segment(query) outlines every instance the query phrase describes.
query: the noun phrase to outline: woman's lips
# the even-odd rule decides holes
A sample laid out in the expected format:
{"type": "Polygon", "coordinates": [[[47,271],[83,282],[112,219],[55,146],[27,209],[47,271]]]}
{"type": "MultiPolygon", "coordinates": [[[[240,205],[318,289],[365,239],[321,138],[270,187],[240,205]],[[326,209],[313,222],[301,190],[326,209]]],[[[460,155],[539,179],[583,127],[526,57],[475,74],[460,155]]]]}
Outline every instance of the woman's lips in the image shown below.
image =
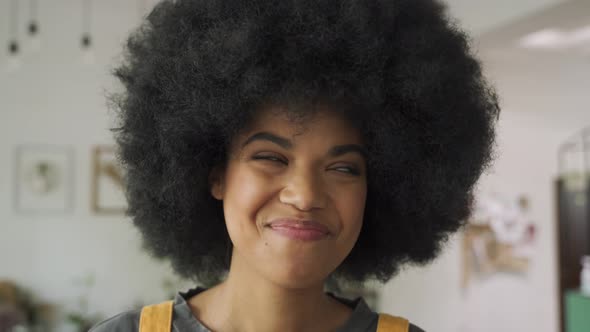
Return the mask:
{"type": "Polygon", "coordinates": [[[287,219],[283,218],[281,219],[276,219],[270,222],[267,226],[269,227],[275,232],[280,235],[293,239],[305,241],[317,241],[329,236],[329,231],[327,227],[317,222],[309,220],[287,219]]]}

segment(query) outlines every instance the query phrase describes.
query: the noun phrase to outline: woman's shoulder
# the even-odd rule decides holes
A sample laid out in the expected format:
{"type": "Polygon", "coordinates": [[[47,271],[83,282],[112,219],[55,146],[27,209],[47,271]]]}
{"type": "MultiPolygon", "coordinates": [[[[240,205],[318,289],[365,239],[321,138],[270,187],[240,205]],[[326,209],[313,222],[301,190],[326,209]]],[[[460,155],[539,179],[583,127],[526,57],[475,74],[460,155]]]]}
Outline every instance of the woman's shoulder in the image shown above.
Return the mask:
{"type": "MultiPolygon", "coordinates": [[[[119,332],[138,331],[142,308],[125,311],[102,321],[93,326],[88,332],[119,332]]],[[[173,299],[173,324],[180,324],[181,326],[193,324],[194,319],[186,302],[185,299],[190,297],[204,290],[202,287],[196,287],[184,292],[178,292],[173,299]]]]}
{"type": "MultiPolygon", "coordinates": [[[[371,310],[362,297],[353,300],[337,297],[330,294],[349,306],[353,309],[353,314],[345,326],[339,330],[343,332],[352,331],[376,331],[379,314],[375,311],[371,310]]],[[[141,308],[139,309],[126,311],[99,322],[90,329],[89,332],[119,332],[138,331],[141,312],[141,308]]],[[[204,289],[202,288],[192,289],[185,293],[178,293],[175,298],[174,303],[175,320],[185,316],[192,318],[187,320],[186,327],[190,327],[194,330],[194,322],[197,322],[190,312],[185,300],[198,293],[204,289]]],[[[417,326],[410,323],[408,332],[426,332],[417,326]]]]}
{"type": "MultiPolygon", "coordinates": [[[[406,319],[402,317],[390,316],[392,315],[380,313],[378,321],[379,321],[383,318],[394,317],[398,320],[400,319],[404,321],[407,321],[408,325],[408,332],[425,332],[423,329],[414,324],[410,322],[406,319]]],[[[376,326],[376,331],[379,332],[380,330],[377,326],[381,325],[379,324],[376,326]]],[[[383,331],[389,331],[388,327],[383,331]]]]}
{"type": "Polygon", "coordinates": [[[139,321],[140,317],[141,309],[131,310],[123,312],[112,317],[104,320],[98,323],[91,328],[88,332],[120,332],[137,331],[139,327],[139,321]]]}

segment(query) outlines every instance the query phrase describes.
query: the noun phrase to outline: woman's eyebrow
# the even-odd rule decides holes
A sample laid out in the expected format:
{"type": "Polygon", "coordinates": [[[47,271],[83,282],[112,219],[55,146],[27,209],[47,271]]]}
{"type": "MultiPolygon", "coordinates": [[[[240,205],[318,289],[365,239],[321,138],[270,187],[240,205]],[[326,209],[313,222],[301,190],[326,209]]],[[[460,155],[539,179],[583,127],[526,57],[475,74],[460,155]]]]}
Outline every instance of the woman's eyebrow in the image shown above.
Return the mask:
{"type": "Polygon", "coordinates": [[[328,153],[328,155],[332,157],[336,157],[350,152],[355,152],[361,155],[363,158],[368,159],[368,153],[366,149],[360,145],[356,144],[348,144],[346,145],[341,145],[335,146],[330,149],[328,153]]]}
{"type": "Polygon", "coordinates": [[[289,139],[282,137],[276,135],[268,132],[259,132],[249,137],[242,145],[242,149],[243,148],[254,141],[262,140],[265,141],[270,141],[284,148],[285,149],[289,150],[293,148],[293,143],[289,139]]]}
{"type": "MultiPolygon", "coordinates": [[[[259,132],[249,137],[242,145],[242,148],[251,143],[255,141],[269,141],[278,145],[285,149],[290,150],[293,148],[293,143],[289,139],[267,132],[259,132]]],[[[356,144],[347,144],[345,145],[338,145],[331,148],[330,149],[327,154],[331,157],[336,157],[350,152],[354,152],[360,154],[363,158],[368,159],[368,154],[367,150],[363,146],[356,144]]]]}

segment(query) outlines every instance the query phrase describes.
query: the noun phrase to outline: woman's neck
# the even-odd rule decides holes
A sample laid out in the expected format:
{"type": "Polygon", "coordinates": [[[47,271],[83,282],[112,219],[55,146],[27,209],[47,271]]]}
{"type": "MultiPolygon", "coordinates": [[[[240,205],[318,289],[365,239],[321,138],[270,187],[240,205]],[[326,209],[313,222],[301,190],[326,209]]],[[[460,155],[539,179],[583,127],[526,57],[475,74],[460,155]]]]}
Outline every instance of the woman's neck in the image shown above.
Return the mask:
{"type": "Polygon", "coordinates": [[[211,330],[215,332],[222,332],[311,331],[327,331],[334,330],[344,324],[353,312],[350,308],[324,293],[323,283],[303,288],[288,288],[269,281],[247,267],[243,266],[237,261],[232,261],[232,266],[226,280],[218,285],[194,297],[189,301],[190,305],[198,319],[211,330]]]}

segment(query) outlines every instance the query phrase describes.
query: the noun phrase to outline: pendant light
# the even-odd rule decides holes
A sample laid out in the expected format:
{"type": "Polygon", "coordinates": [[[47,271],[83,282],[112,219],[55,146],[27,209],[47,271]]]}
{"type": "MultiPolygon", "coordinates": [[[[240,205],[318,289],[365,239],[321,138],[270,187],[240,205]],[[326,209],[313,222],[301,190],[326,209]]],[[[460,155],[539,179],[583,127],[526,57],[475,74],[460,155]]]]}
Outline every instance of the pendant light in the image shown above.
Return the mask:
{"type": "Polygon", "coordinates": [[[82,52],[82,59],[83,63],[89,65],[95,63],[95,57],[92,45],[91,30],[92,6],[91,0],[82,0],[82,35],[80,40],[82,52]]]}
{"type": "Polygon", "coordinates": [[[29,4],[30,14],[30,18],[28,26],[28,33],[31,39],[31,48],[34,52],[38,52],[41,48],[41,44],[39,28],[39,23],[37,14],[38,12],[38,4],[37,0],[30,0],[29,4]]]}
{"type": "Polygon", "coordinates": [[[14,71],[20,68],[21,64],[20,55],[21,52],[19,43],[18,42],[18,16],[19,12],[18,7],[18,0],[12,0],[11,3],[9,13],[10,16],[8,20],[10,27],[9,26],[10,35],[8,45],[8,62],[7,71],[14,71]]]}

